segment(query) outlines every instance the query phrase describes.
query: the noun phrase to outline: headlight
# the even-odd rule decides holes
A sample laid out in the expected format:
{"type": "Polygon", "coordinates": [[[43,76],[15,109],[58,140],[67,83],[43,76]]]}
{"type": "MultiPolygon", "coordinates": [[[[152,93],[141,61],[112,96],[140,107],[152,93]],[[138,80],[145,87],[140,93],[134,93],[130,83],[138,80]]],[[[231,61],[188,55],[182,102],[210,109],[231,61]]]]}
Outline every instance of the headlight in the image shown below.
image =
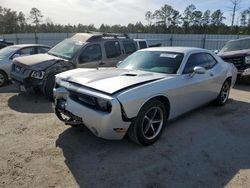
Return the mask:
{"type": "Polygon", "coordinates": [[[31,75],[32,78],[41,79],[43,79],[45,72],[43,71],[33,71],[31,75]]]}
{"type": "Polygon", "coordinates": [[[246,64],[250,64],[250,55],[249,55],[245,57],[245,62],[246,64]]]}
{"type": "Polygon", "coordinates": [[[110,102],[111,101],[105,100],[107,99],[96,98],[96,102],[98,106],[98,108],[102,111],[111,112],[112,106],[110,102]]]}

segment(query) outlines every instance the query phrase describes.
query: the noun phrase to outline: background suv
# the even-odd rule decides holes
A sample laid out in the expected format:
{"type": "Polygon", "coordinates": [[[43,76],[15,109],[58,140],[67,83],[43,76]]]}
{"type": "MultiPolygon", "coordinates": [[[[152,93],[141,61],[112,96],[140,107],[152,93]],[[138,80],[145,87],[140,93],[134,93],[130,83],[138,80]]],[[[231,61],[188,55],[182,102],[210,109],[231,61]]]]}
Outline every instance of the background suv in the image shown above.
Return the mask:
{"type": "Polygon", "coordinates": [[[233,40],[232,40],[226,43],[225,45],[218,54],[224,61],[231,63],[233,63],[238,70],[238,74],[241,76],[247,76],[249,79],[250,75],[250,38],[241,38],[243,39],[233,40]]]}
{"type": "Polygon", "coordinates": [[[120,61],[137,50],[135,42],[125,34],[121,35],[119,34],[85,33],[79,33],[70,38],[64,40],[51,49],[47,54],[33,55],[33,56],[17,58],[13,64],[11,75],[12,79],[16,81],[20,86],[21,90],[25,90],[29,88],[41,90],[46,97],[53,98],[53,89],[55,80],[54,76],[59,73],[74,68],[86,68],[109,67],[114,67],[120,61]]]}

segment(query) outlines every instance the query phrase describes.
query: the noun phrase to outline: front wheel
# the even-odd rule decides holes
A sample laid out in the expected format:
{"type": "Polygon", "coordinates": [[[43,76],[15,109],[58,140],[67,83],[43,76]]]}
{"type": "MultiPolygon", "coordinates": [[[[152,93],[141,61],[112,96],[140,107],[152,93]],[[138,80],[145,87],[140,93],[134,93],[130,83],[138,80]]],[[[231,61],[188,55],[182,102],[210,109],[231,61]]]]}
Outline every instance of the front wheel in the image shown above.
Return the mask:
{"type": "Polygon", "coordinates": [[[8,79],[8,78],[5,72],[1,71],[0,72],[0,87],[4,86],[6,83],[8,79]]]}
{"type": "Polygon", "coordinates": [[[167,120],[166,114],[166,110],[165,106],[158,100],[154,99],[148,102],[143,106],[139,112],[137,117],[132,123],[128,131],[128,134],[131,140],[135,142],[144,146],[146,146],[154,144],[159,138],[163,129],[164,125],[165,125],[167,120]]]}
{"type": "Polygon", "coordinates": [[[229,80],[226,80],[223,84],[219,95],[216,99],[215,102],[215,104],[219,106],[223,106],[228,100],[230,91],[230,87],[231,85],[229,80]]]}
{"type": "Polygon", "coordinates": [[[44,95],[51,100],[53,100],[53,90],[55,83],[55,75],[53,74],[49,75],[48,75],[44,83],[43,90],[44,95]]]}

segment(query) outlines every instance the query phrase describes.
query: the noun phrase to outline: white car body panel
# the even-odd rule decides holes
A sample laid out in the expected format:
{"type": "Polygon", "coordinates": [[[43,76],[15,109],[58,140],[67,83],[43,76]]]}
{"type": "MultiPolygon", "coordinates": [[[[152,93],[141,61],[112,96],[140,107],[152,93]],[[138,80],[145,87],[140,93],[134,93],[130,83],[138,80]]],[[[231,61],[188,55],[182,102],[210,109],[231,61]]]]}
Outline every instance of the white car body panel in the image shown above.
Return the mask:
{"type": "MultiPolygon", "coordinates": [[[[67,89],[67,90],[85,94],[99,98],[105,99],[110,101],[112,105],[112,111],[109,113],[101,113],[95,110],[73,101],[70,97],[66,97],[66,110],[83,119],[83,123],[97,136],[107,139],[122,139],[127,132],[115,132],[114,128],[128,129],[132,119],[136,117],[142,106],[151,99],[157,97],[165,97],[169,102],[169,115],[168,119],[172,119],[180,115],[216,99],[220,92],[222,86],[227,78],[231,77],[231,88],[234,84],[237,76],[237,69],[231,64],[225,62],[211,52],[207,50],[192,48],[153,48],[142,50],[155,51],[166,51],[181,52],[185,54],[181,65],[177,73],[173,75],[158,73],[154,73],[142,71],[135,71],[113,68],[102,69],[98,70],[90,69],[77,69],[69,71],[56,75],[56,81],[59,86],[67,89]],[[214,56],[218,63],[211,69],[206,71],[205,74],[182,74],[183,69],[188,58],[192,53],[203,52],[208,53],[214,56]],[[124,114],[127,120],[124,120],[124,114]],[[134,76],[129,75],[134,74],[134,76]]],[[[60,95],[55,90],[55,98],[58,99],[60,95]]]]}
{"type": "Polygon", "coordinates": [[[166,74],[153,73],[149,72],[139,71],[132,71],[123,69],[111,68],[103,68],[101,69],[77,69],[58,74],[57,77],[59,78],[63,78],[65,81],[72,82],[83,85],[87,87],[95,89],[104,92],[104,93],[113,94],[113,93],[130,86],[135,85],[140,83],[163,78],[167,76],[166,74]],[[113,83],[111,84],[106,85],[108,84],[107,83],[113,83]]]}

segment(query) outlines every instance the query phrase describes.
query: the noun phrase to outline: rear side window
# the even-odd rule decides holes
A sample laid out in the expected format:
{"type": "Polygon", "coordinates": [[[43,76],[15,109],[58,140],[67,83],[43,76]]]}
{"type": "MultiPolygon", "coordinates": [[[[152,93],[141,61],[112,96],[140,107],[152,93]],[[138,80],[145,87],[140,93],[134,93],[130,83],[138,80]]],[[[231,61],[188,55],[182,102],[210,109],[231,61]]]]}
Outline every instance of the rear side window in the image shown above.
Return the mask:
{"type": "Polygon", "coordinates": [[[44,53],[48,52],[49,48],[45,47],[37,47],[37,53],[44,53]]]}
{"type": "Polygon", "coordinates": [[[124,41],[123,44],[125,51],[126,54],[131,54],[137,50],[136,47],[135,43],[132,41],[124,41]]]}
{"type": "Polygon", "coordinates": [[[196,54],[192,54],[189,58],[186,64],[184,69],[183,74],[187,74],[193,72],[193,68],[196,66],[200,66],[205,68],[207,69],[211,69],[217,62],[210,54],[206,53],[198,53],[196,54]]]}
{"type": "Polygon", "coordinates": [[[28,48],[24,48],[18,51],[17,54],[21,55],[19,56],[31,55],[35,54],[35,51],[34,47],[26,47],[28,48]]]}
{"type": "Polygon", "coordinates": [[[214,67],[217,62],[217,60],[213,57],[211,56],[213,55],[208,54],[204,54],[206,63],[206,67],[204,68],[209,69],[210,69],[214,67]]]}
{"type": "Polygon", "coordinates": [[[139,43],[140,49],[144,49],[147,48],[147,43],[144,41],[139,41],[139,43]]]}
{"type": "Polygon", "coordinates": [[[107,58],[113,58],[117,57],[121,55],[121,50],[120,45],[118,41],[106,41],[104,45],[107,58]]]}
{"type": "Polygon", "coordinates": [[[94,45],[90,45],[86,47],[82,53],[79,58],[79,63],[84,63],[88,62],[97,61],[102,59],[102,55],[101,48],[99,44],[92,44],[94,45]]]}

